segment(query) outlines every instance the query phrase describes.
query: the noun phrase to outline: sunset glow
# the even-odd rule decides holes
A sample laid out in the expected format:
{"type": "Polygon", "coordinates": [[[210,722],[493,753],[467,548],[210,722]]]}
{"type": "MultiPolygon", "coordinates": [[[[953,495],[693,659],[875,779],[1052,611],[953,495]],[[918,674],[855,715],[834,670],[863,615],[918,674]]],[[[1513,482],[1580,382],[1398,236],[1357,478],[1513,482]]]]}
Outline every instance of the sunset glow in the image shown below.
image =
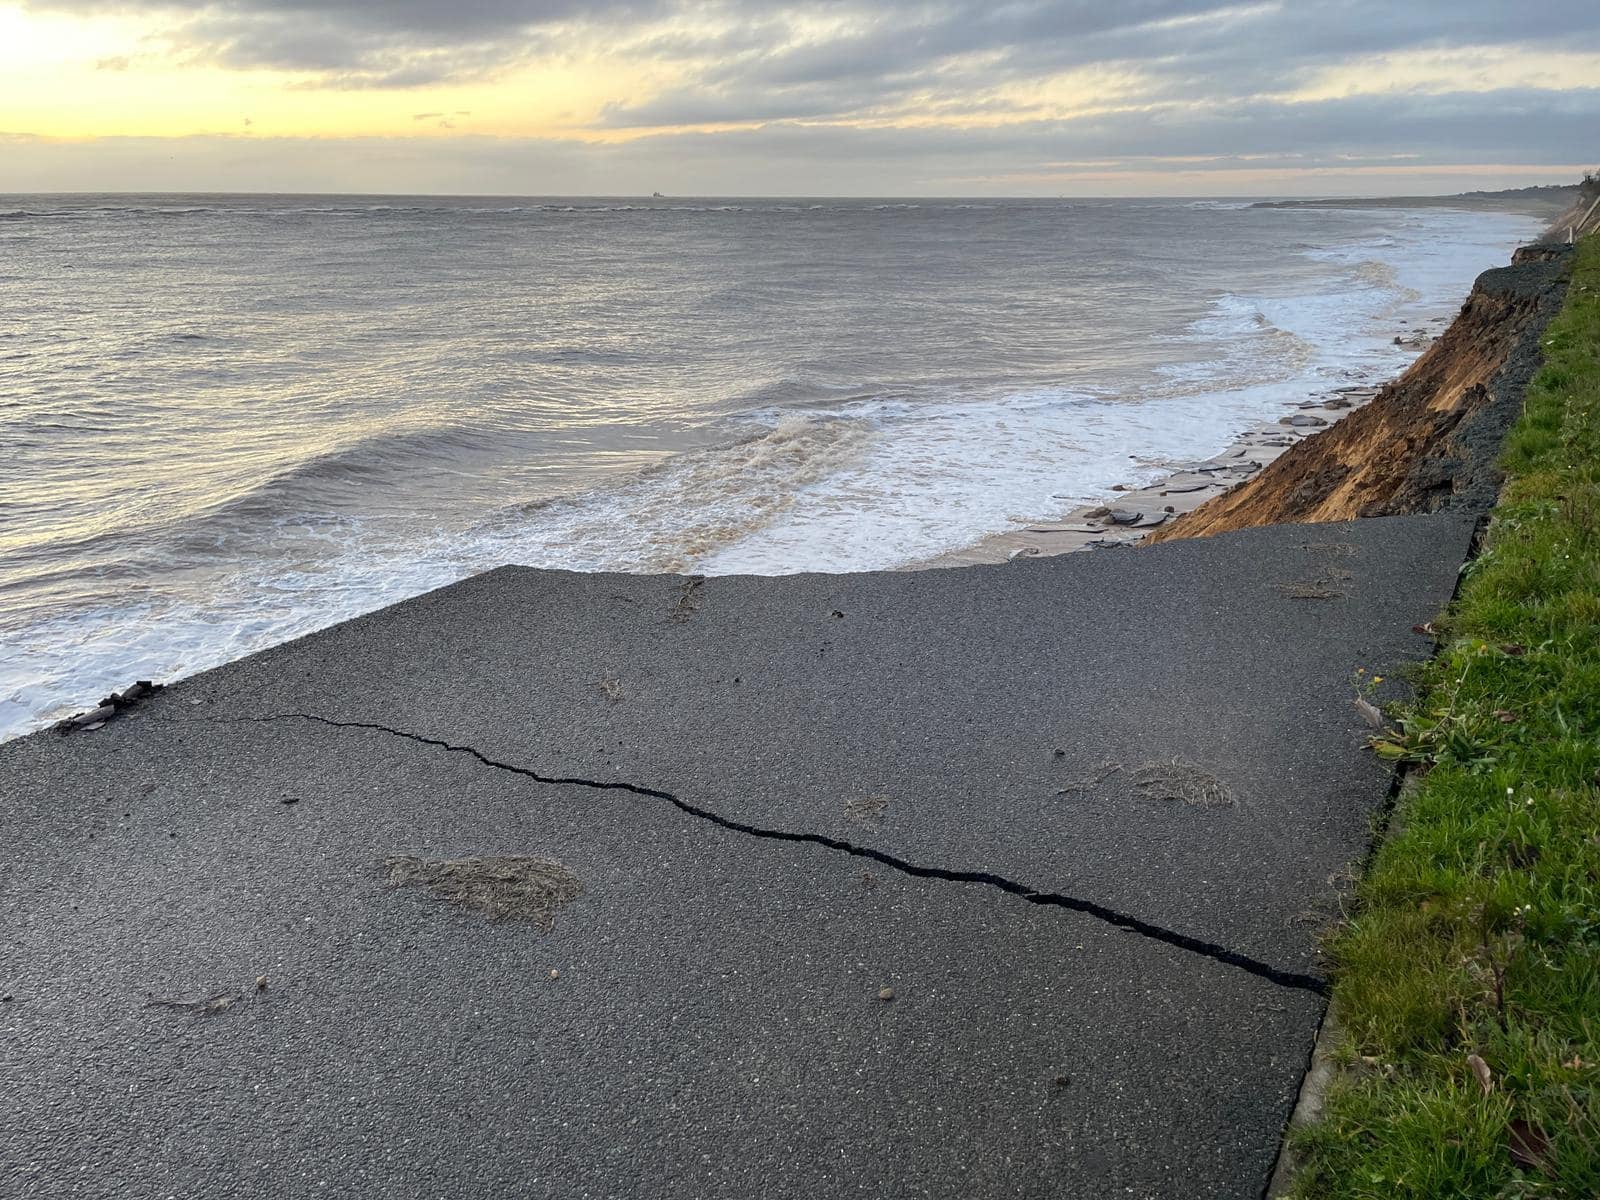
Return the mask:
{"type": "Polygon", "coordinates": [[[1358,189],[1375,173],[1389,186],[1493,186],[1568,178],[1600,113],[1600,47],[1555,4],[1512,16],[1493,4],[1455,10],[1451,30],[1376,6],[1151,2],[1112,17],[1095,5],[1036,3],[991,10],[959,0],[935,6],[712,3],[571,6],[535,0],[463,8],[432,0],[397,6],[258,0],[230,4],[0,1],[0,189],[121,188],[601,191],[956,193],[971,188],[1210,193],[1358,189]]]}

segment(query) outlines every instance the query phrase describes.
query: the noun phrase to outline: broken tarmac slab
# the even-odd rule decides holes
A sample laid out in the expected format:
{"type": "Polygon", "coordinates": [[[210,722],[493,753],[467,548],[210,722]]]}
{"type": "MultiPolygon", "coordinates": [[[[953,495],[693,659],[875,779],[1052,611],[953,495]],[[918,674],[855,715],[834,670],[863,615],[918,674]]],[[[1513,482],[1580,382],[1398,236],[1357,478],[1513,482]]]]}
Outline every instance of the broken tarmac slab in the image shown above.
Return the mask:
{"type": "MultiPolygon", "coordinates": [[[[155,762],[205,763],[206,784],[168,786],[109,836],[75,842],[71,865],[31,858],[7,885],[8,969],[31,1002],[3,1014],[8,1070],[28,1085],[0,1115],[8,1190],[29,1197],[214,1193],[244,1172],[260,1194],[536,1196],[1109,1195],[1255,1196],[1270,1169],[1321,999],[1074,912],[1026,903],[985,886],[915,877],[812,844],[752,838],[631,793],[536,782],[457,753],[383,732],[267,722],[244,744],[233,729],[151,724],[146,747],[155,762]],[[556,856],[586,885],[546,933],[387,888],[371,863],[386,848],[435,861],[499,852],[556,856]],[[237,997],[220,1012],[147,1007],[148,995],[237,997]],[[261,799],[267,782],[289,781],[306,799],[289,811],[261,799]],[[248,981],[270,972],[272,988],[253,993],[248,981]]],[[[97,793],[125,778],[109,756],[81,777],[97,793]]],[[[30,791],[29,810],[58,803],[30,791]]]]}
{"type": "Polygon", "coordinates": [[[0,1117],[28,1195],[66,1178],[207,1190],[244,1162],[266,1190],[292,1191],[314,1178],[362,1194],[769,1194],[1259,1195],[1322,1008],[1314,928],[1337,899],[1327,879],[1357,858],[1388,781],[1349,702],[1351,672],[1426,652],[1412,630],[1447,598],[1471,528],[1455,519],[1411,517],[1259,530],[1126,552],[924,573],[703,580],[498,570],[181,683],[90,739],[34,737],[0,746],[9,870],[0,889],[5,932],[7,1070],[28,1081],[29,1107],[0,1117]],[[374,863],[404,855],[437,862],[500,855],[558,859],[584,886],[546,933],[387,888],[374,863]],[[1325,566],[1336,545],[1348,595],[1309,607],[1278,589],[1325,566]],[[241,996],[213,1016],[143,1007],[149,997],[241,996]],[[892,819],[865,825],[848,801],[879,796],[892,819]],[[629,702],[610,704],[595,677],[618,677],[629,702]],[[1073,791],[1112,758],[1130,770],[1073,791]]]}
{"type": "MultiPolygon", "coordinates": [[[[680,580],[508,569],[478,577],[191,680],[159,699],[162,716],[194,722],[286,713],[375,723],[468,746],[551,775],[637,783],[675,793],[733,820],[851,838],[840,813],[844,797],[868,792],[893,797],[898,815],[882,848],[908,861],[981,867],[1046,892],[1077,895],[1297,972],[1316,965],[1305,910],[1333,911],[1337,900],[1325,881],[1364,853],[1367,816],[1383,798],[1389,773],[1367,750],[1349,706],[1354,670],[1422,655],[1430,646],[1409,632],[1450,596],[1471,523],[1418,517],[1270,529],[1128,551],[951,571],[706,579],[693,621],[674,620],[680,580]],[[1129,746],[1210,769],[1242,799],[1236,809],[1200,815],[1054,800],[1060,781],[1129,746]],[[1280,589],[1324,574],[1331,545],[1342,546],[1340,598],[1310,606],[1280,589]],[[609,705],[590,682],[601,669],[617,674],[629,703],[609,705]]],[[[82,746],[136,725],[121,721],[82,746]]]]}

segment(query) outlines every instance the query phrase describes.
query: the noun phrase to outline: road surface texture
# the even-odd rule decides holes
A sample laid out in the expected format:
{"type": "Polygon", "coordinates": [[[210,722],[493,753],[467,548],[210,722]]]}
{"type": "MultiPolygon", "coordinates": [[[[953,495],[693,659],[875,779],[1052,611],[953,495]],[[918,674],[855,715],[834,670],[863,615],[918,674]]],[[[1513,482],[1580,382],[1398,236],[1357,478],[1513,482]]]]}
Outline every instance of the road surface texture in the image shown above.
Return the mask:
{"type": "Polygon", "coordinates": [[[0,1196],[778,1197],[1258,1197],[1266,1184],[1324,1004],[1316,943],[1390,787],[1352,702],[1356,668],[1385,672],[1432,649],[1413,629],[1447,601],[1469,542],[1470,521],[1424,516],[1248,530],[1203,540],[934,572],[695,579],[500,569],[174,685],[91,732],[41,733],[0,746],[0,1091],[0,1196]]]}

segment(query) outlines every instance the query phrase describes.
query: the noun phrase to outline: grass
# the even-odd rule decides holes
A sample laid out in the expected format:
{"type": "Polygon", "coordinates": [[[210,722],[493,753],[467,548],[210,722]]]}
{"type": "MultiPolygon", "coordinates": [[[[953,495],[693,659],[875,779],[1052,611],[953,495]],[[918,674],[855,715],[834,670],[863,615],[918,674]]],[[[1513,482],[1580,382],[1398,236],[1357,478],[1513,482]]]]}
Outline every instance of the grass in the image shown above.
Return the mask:
{"type": "Polygon", "coordinates": [[[1302,1167],[1293,1194],[1312,1199],[1600,1197],[1600,235],[1579,246],[1567,302],[1544,336],[1545,362],[1504,452],[1508,479],[1481,555],[1471,564],[1457,603],[1439,623],[1445,646],[1422,673],[1417,700],[1376,748],[1420,767],[1361,885],[1352,918],[1332,943],[1341,1065],[1322,1120],[1294,1135],[1302,1167]]]}

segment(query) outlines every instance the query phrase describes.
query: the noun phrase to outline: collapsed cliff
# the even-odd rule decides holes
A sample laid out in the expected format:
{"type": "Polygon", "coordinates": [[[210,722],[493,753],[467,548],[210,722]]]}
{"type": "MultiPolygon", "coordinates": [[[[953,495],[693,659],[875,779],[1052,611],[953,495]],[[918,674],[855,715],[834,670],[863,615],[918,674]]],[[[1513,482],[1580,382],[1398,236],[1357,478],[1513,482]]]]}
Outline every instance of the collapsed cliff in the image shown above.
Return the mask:
{"type": "Polygon", "coordinates": [[[1525,389],[1538,365],[1540,335],[1562,302],[1567,272],[1568,246],[1540,245],[1519,249],[1512,265],[1481,274],[1458,317],[1406,372],[1383,388],[1367,405],[1291,449],[1250,480],[1217,497],[1146,539],[1151,542],[1205,536],[1258,525],[1321,522],[1449,509],[1485,511],[1494,504],[1502,477],[1495,463],[1506,433],[1521,413],[1525,389]]]}

